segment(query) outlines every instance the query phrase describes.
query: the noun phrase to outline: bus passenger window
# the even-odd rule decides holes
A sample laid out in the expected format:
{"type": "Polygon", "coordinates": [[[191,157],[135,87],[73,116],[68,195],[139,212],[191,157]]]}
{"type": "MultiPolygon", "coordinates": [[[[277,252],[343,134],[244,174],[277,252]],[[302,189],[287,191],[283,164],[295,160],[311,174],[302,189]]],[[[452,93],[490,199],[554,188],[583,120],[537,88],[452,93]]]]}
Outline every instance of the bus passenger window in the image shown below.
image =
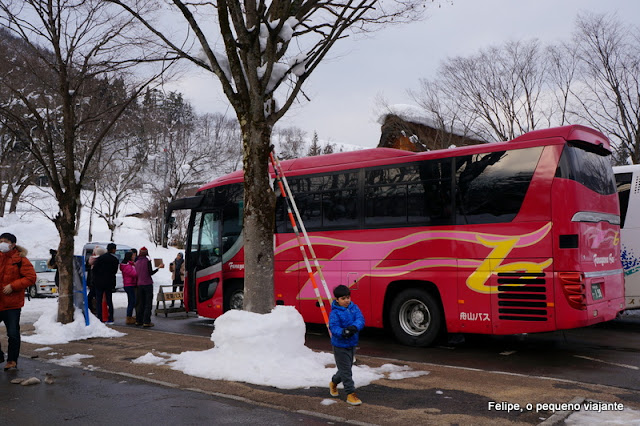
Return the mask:
{"type": "Polygon", "coordinates": [[[357,194],[356,190],[347,190],[343,191],[335,191],[323,193],[322,203],[323,219],[323,226],[340,226],[357,225],[358,221],[357,214],[357,194]]]}
{"type": "Polygon", "coordinates": [[[620,173],[615,175],[616,182],[620,206],[620,210],[621,228],[624,228],[625,220],[628,208],[631,186],[632,177],[633,173],[620,173]]]}
{"type": "Polygon", "coordinates": [[[518,213],[525,197],[542,151],[542,147],[536,147],[516,150],[492,152],[484,154],[478,154],[456,158],[456,215],[456,223],[463,224],[497,223],[510,222],[518,213]]]}
{"type": "Polygon", "coordinates": [[[403,224],[407,222],[407,185],[388,185],[369,188],[366,188],[365,203],[365,225],[394,224],[403,224]]]}

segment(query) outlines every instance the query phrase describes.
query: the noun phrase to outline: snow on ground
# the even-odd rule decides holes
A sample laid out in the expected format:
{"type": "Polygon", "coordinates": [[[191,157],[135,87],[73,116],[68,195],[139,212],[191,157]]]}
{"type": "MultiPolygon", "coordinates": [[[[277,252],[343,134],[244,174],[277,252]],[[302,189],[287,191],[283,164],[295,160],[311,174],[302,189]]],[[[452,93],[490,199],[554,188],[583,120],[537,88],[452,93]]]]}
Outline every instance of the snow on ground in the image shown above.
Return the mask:
{"type": "Polygon", "coordinates": [[[81,366],[82,364],[81,359],[93,358],[93,355],[77,354],[69,355],[57,360],[53,360],[50,362],[63,366],[72,367],[81,366]]]}
{"type": "MultiPolygon", "coordinates": [[[[294,307],[286,306],[278,306],[269,314],[264,315],[242,311],[229,311],[216,320],[216,326],[211,339],[216,344],[214,348],[204,351],[189,351],[174,355],[159,356],[150,353],[133,361],[138,363],[165,364],[188,375],[215,380],[239,381],[285,389],[316,387],[326,387],[335,370],[333,354],[313,351],[304,345],[305,333],[305,325],[302,317],[294,307]],[[282,365],[287,365],[287,374],[282,374],[282,365]]],[[[426,375],[427,371],[411,371],[409,367],[386,364],[378,368],[355,365],[352,370],[357,387],[366,386],[374,381],[391,375],[396,379],[426,375]]]]}
{"type": "Polygon", "coordinates": [[[81,310],[77,309],[74,315],[74,322],[63,325],[57,321],[57,305],[54,303],[41,314],[38,320],[34,323],[35,331],[34,335],[22,336],[22,340],[29,343],[46,345],[51,344],[60,344],[69,343],[70,341],[83,340],[96,337],[121,337],[127,334],[122,333],[110,328],[98,320],[99,319],[89,312],[90,318],[90,324],[87,326],[81,310]]]}

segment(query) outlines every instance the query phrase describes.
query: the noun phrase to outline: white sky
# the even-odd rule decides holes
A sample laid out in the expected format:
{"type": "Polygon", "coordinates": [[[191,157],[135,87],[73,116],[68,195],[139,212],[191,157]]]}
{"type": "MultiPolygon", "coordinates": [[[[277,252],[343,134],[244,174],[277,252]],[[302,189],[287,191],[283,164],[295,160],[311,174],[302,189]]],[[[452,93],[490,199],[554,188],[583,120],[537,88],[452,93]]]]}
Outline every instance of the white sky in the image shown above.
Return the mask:
{"type": "MultiPolygon", "coordinates": [[[[376,122],[375,99],[380,95],[391,103],[411,103],[406,89],[418,89],[419,79],[433,77],[441,61],[449,57],[474,54],[480,49],[514,40],[537,38],[546,43],[569,40],[578,11],[617,12],[619,18],[635,23],[640,15],[640,3],[636,0],[547,0],[525,1],[503,0],[453,0],[453,5],[446,0],[437,1],[435,5],[429,5],[429,19],[407,25],[388,27],[374,34],[369,39],[349,39],[336,43],[327,60],[316,69],[303,90],[312,101],[291,109],[279,124],[285,126],[298,126],[312,135],[315,129],[321,140],[370,147],[376,147],[380,136],[380,125],[376,122]]],[[[182,91],[199,112],[226,112],[228,104],[215,80],[203,74],[197,74],[166,88],[182,91]]],[[[233,117],[233,110],[229,109],[228,114],[233,117]]]]}

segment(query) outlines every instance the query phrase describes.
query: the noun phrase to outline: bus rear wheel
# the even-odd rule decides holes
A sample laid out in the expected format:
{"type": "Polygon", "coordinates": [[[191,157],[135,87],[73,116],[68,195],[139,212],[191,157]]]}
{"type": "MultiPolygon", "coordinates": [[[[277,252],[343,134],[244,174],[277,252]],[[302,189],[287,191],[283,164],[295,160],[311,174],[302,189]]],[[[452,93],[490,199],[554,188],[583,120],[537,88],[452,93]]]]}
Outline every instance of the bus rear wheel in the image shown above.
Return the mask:
{"type": "Polygon", "coordinates": [[[397,295],[393,301],[390,310],[390,323],[391,330],[394,336],[400,343],[411,346],[422,347],[431,345],[440,334],[442,327],[442,314],[441,309],[438,303],[430,293],[420,289],[413,288],[404,290],[397,295]]]}

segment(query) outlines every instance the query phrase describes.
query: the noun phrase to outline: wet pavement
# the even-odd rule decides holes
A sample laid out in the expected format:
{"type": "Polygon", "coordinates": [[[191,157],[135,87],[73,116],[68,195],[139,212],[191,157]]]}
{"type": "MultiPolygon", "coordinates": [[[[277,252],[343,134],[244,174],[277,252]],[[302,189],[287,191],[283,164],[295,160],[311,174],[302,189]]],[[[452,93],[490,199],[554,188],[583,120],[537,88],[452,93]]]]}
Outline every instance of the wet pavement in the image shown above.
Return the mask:
{"type": "Polygon", "coordinates": [[[249,402],[238,401],[174,387],[158,385],[131,377],[57,365],[23,357],[20,362],[18,371],[0,373],[0,417],[2,424],[28,425],[87,424],[97,425],[130,424],[165,424],[169,422],[187,425],[218,424],[241,424],[318,425],[327,423],[316,417],[257,405],[249,402]],[[43,383],[27,386],[10,383],[13,378],[39,377],[43,383]]]}
{"type": "MultiPolygon", "coordinates": [[[[186,375],[165,365],[133,364],[132,360],[151,352],[181,353],[187,350],[205,350],[213,346],[210,336],[213,329],[212,321],[178,314],[153,318],[156,327],[148,329],[125,325],[117,311],[115,329],[128,334],[118,338],[98,338],[59,345],[47,345],[52,349],[37,351],[45,345],[23,343],[17,372],[0,372],[0,419],[11,424],[114,424],[131,423],[152,424],[174,422],[182,424],[367,424],[393,425],[420,424],[464,424],[491,425],[538,424],[551,418],[560,421],[547,410],[506,410],[507,404],[567,403],[579,398],[622,403],[627,407],[640,410],[639,392],[628,389],[463,367],[455,367],[426,362],[401,362],[383,357],[358,355],[358,363],[374,367],[387,363],[405,364],[415,370],[428,371],[429,375],[401,380],[382,379],[357,390],[364,403],[358,407],[348,406],[342,399],[328,406],[328,389],[315,388],[287,390],[244,383],[210,380],[186,375]],[[79,360],[77,367],[65,367],[55,364],[56,360],[75,354],[91,355],[79,360]],[[44,380],[41,384],[29,386],[10,384],[10,378],[31,376],[44,380]],[[504,409],[497,409],[493,402],[505,402],[504,409]],[[54,379],[52,384],[43,383],[46,377],[54,379]]],[[[28,334],[34,327],[24,324],[22,334],[28,334]]],[[[1,343],[6,346],[6,336],[0,332],[1,343]]]]}

